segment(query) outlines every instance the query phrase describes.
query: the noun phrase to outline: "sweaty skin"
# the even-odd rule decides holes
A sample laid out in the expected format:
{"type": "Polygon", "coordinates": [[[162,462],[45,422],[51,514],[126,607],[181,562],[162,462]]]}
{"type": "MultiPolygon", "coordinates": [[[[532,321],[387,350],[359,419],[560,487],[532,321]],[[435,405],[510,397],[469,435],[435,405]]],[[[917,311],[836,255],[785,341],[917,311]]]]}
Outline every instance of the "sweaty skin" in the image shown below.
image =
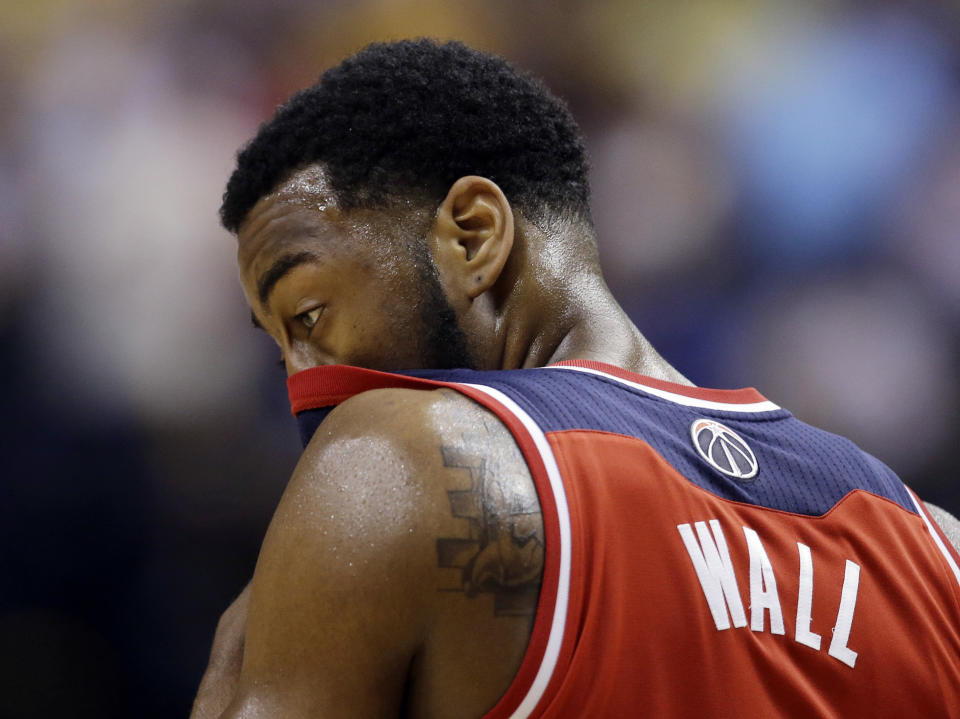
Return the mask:
{"type": "MultiPolygon", "coordinates": [[[[477,718],[489,710],[507,689],[521,663],[530,634],[543,563],[543,524],[531,477],[510,432],[491,413],[454,392],[389,389],[363,393],[339,405],[322,424],[299,461],[265,537],[253,579],[221,619],[192,714],[194,718],[355,717],[477,718]],[[470,539],[470,572],[444,567],[438,557],[443,543],[470,539]],[[467,516],[451,504],[451,492],[471,492],[477,511],[467,516]]],[[[238,258],[243,285],[256,322],[277,341],[289,374],[321,364],[350,364],[385,370],[409,369],[434,356],[421,310],[422,275],[413,268],[398,227],[423,233],[474,367],[481,369],[536,367],[567,359],[594,359],[667,381],[690,384],[655,352],[611,296],[592,260],[591,246],[555,240],[584,230],[561,218],[543,229],[515,214],[495,182],[479,177],[460,178],[430,218],[408,207],[379,212],[339,210],[320,169],[314,166],[296,173],[254,207],[239,232],[238,258]]],[[[960,522],[938,509],[935,514],[953,543],[960,545],[960,522]]]]}
{"type": "Polygon", "coordinates": [[[210,664],[195,705],[195,717],[465,717],[482,715],[504,693],[521,661],[530,630],[543,557],[542,522],[535,500],[527,512],[512,515],[496,502],[505,490],[536,498],[526,466],[508,431],[480,407],[450,391],[381,390],[358,395],[333,411],[306,450],[277,510],[262,547],[253,581],[220,621],[210,664]],[[469,597],[459,570],[438,566],[437,542],[446,538],[469,539],[470,522],[452,515],[449,492],[470,491],[484,507],[484,534],[506,540],[486,543],[497,559],[488,562],[485,584],[469,597]],[[494,608],[498,591],[522,599],[510,615],[498,615],[494,608]]]}

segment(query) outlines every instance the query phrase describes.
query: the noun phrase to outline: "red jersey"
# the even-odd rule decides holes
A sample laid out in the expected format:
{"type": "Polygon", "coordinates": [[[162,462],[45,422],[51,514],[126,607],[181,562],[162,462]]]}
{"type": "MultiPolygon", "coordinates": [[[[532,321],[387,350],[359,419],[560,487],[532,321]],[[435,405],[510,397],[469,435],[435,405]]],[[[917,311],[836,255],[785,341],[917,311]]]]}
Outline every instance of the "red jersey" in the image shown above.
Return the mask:
{"type": "Polygon", "coordinates": [[[545,567],[535,623],[525,658],[514,682],[486,719],[601,717],[960,717],[960,559],[921,504],[888,467],[842,438],[804,424],[753,390],[709,390],[666,383],[595,362],[573,361],[547,368],[491,372],[459,370],[390,374],[345,367],[313,368],[289,378],[290,399],[306,442],[331,406],[367,388],[450,386],[495,413],[512,432],[525,457],[538,492],[545,525],[545,567]]]}

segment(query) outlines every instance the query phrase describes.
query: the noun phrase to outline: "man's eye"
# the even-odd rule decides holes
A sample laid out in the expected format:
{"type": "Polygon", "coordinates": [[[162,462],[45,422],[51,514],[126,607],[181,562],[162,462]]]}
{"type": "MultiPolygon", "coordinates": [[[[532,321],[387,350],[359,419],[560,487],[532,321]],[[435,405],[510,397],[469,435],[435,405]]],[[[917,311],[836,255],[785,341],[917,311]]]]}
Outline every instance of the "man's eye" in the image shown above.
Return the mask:
{"type": "Polygon", "coordinates": [[[297,315],[297,319],[308,329],[311,329],[315,326],[319,319],[320,314],[322,313],[323,307],[321,306],[311,310],[297,315]]]}

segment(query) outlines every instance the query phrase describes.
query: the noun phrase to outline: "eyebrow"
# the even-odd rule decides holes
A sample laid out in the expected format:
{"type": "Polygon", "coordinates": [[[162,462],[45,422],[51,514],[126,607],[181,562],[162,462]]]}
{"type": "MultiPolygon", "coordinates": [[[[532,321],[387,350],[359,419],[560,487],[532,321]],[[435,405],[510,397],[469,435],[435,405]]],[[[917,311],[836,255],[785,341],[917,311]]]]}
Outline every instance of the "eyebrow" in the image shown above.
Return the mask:
{"type": "MultiPolygon", "coordinates": [[[[320,261],[319,256],[311,252],[306,251],[283,256],[276,260],[260,277],[257,284],[258,296],[261,304],[266,306],[271,293],[277,283],[299,265],[310,262],[315,263],[320,261]]],[[[255,325],[259,324],[254,317],[255,325]]]]}

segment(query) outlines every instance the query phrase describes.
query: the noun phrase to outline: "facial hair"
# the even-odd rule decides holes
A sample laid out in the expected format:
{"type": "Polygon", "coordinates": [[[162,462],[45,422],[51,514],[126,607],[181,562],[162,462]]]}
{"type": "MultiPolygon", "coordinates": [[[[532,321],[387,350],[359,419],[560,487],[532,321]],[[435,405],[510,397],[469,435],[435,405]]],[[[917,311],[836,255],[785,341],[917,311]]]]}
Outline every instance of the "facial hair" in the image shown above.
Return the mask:
{"type": "Polygon", "coordinates": [[[417,273],[420,292],[419,312],[421,325],[421,369],[451,369],[460,368],[475,369],[475,363],[470,353],[466,336],[443,290],[438,270],[426,247],[426,243],[422,240],[408,245],[412,260],[417,273]]]}

